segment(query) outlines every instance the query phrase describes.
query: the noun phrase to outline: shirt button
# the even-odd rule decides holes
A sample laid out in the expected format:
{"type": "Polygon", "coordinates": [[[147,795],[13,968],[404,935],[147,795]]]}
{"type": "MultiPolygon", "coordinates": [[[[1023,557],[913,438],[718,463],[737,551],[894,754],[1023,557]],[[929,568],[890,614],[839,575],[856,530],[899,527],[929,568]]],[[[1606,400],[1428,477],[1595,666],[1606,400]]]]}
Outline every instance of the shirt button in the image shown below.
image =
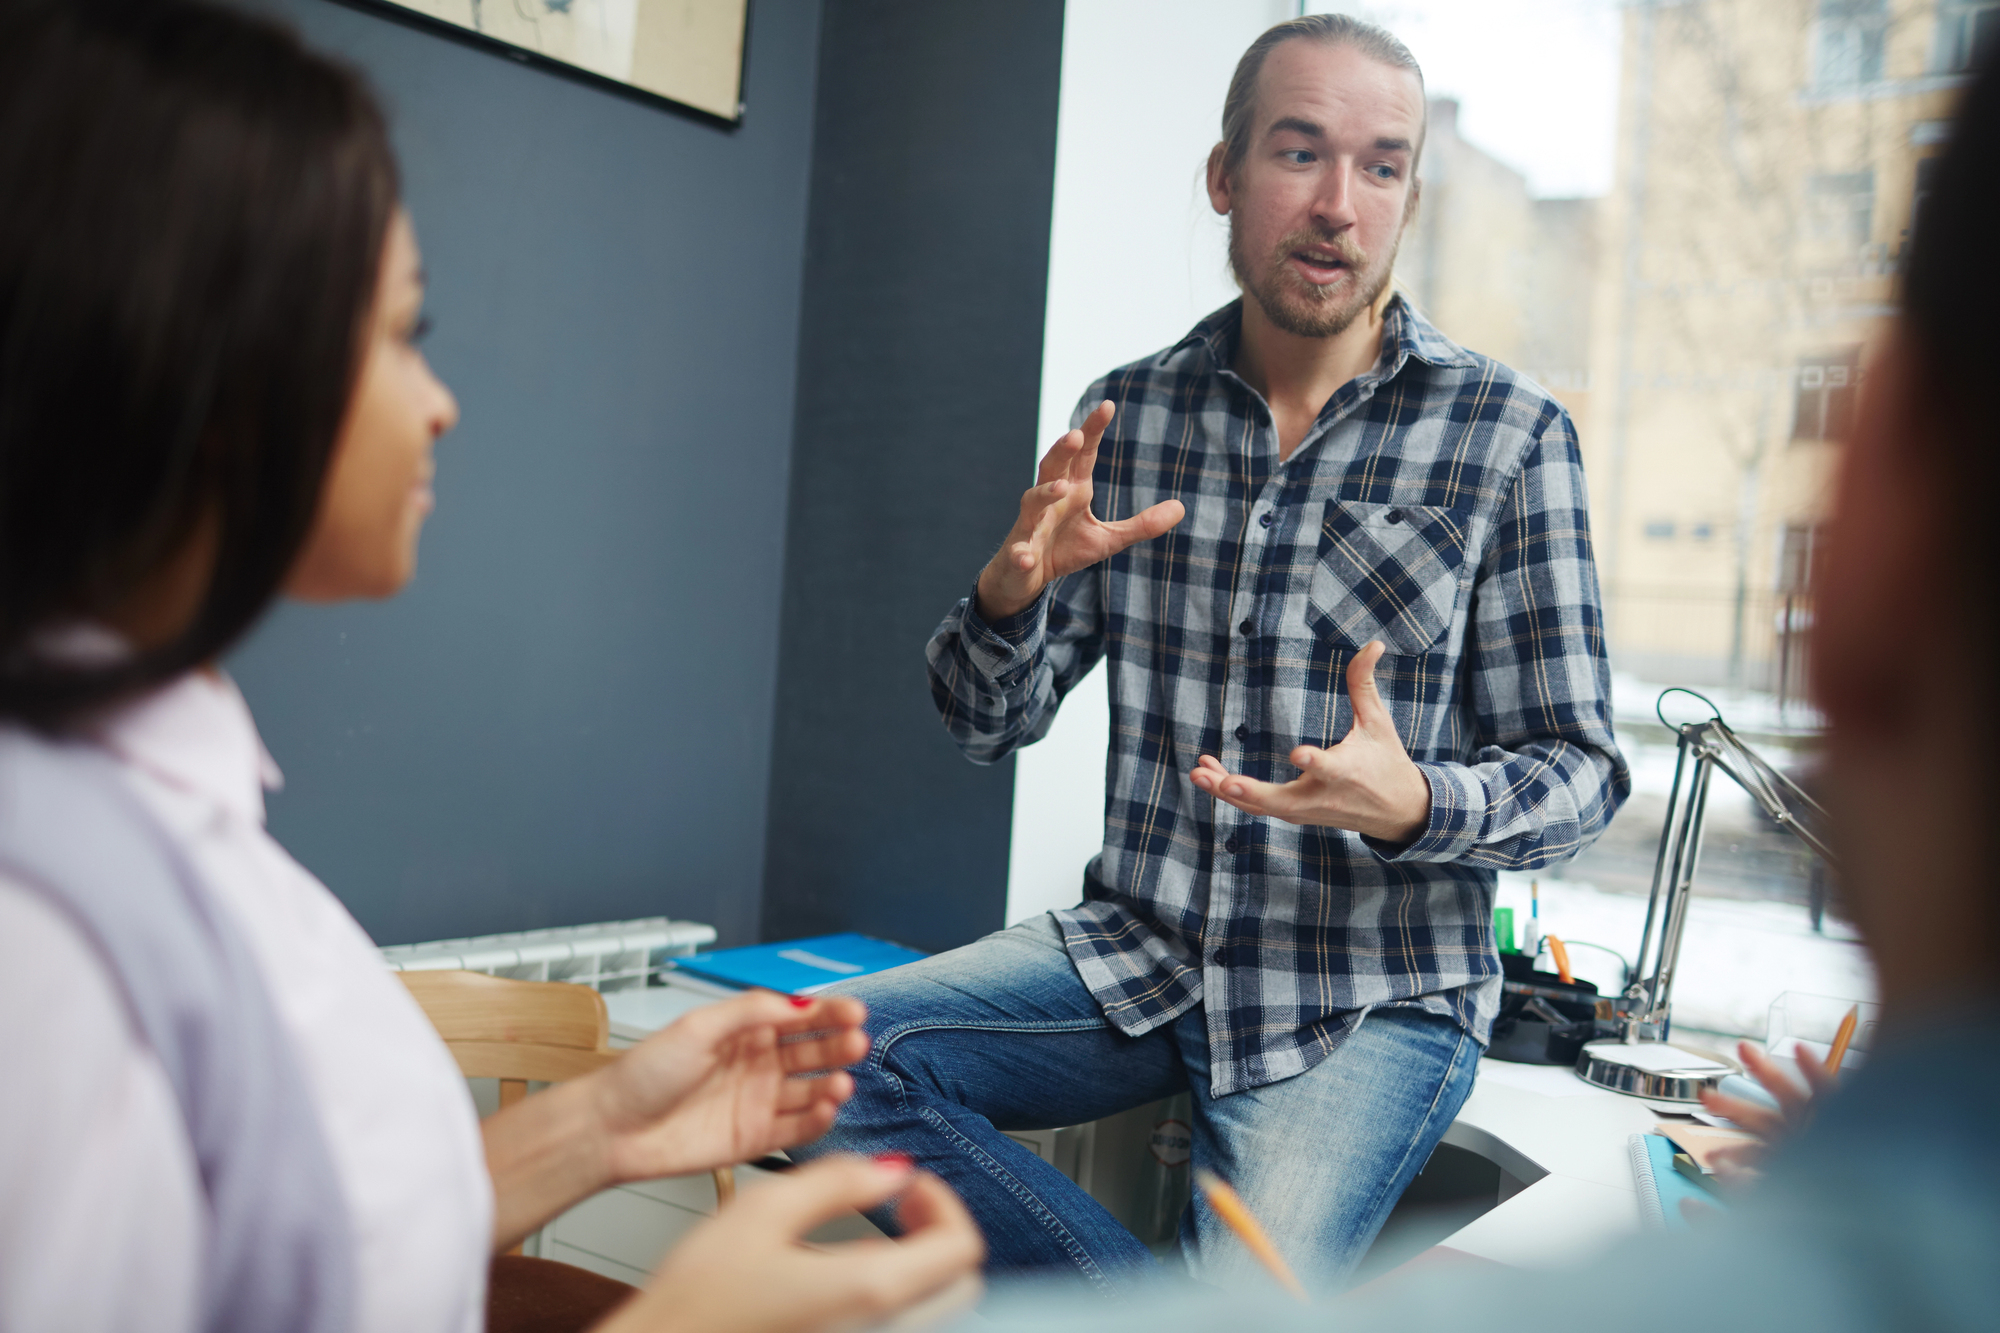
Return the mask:
{"type": "Polygon", "coordinates": [[[1239,851],[1240,841],[1236,836],[1232,835],[1225,840],[1224,847],[1225,851],[1229,853],[1234,854],[1239,851]]]}
{"type": "Polygon", "coordinates": [[[1240,633],[1247,637],[1253,634],[1254,626],[1252,619],[1246,618],[1238,626],[1240,633]]]}
{"type": "Polygon", "coordinates": [[[1212,963],[1217,966],[1226,966],[1228,962],[1229,950],[1225,947],[1217,947],[1212,951],[1211,958],[1212,963]]]}
{"type": "Polygon", "coordinates": [[[1403,511],[1399,509],[1391,509],[1386,516],[1386,521],[1391,524],[1399,524],[1403,522],[1405,518],[1403,511]]]}
{"type": "Polygon", "coordinates": [[[1272,525],[1274,518],[1274,513],[1267,511],[1260,516],[1258,520],[1261,526],[1267,528],[1272,525]]]}
{"type": "Polygon", "coordinates": [[[1235,729],[1234,735],[1239,741],[1247,739],[1249,732],[1247,724],[1239,724],[1235,729]]]}

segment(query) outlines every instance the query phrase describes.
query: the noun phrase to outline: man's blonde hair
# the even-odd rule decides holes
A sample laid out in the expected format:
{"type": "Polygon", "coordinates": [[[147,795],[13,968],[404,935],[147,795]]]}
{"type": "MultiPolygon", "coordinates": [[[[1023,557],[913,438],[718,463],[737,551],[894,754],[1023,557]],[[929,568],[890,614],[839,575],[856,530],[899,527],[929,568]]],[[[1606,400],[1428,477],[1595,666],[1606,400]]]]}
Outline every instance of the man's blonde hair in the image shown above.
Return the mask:
{"type": "MultiPolygon", "coordinates": [[[[1338,46],[1350,46],[1385,65],[1414,73],[1422,90],[1423,73],[1407,46],[1385,29],[1346,14],[1318,14],[1299,17],[1273,26],[1258,37],[1239,60],[1226,95],[1222,116],[1223,172],[1232,178],[1249,150],[1254,129],[1253,119],[1259,75],[1269,53],[1282,43],[1295,39],[1311,40],[1338,46]]],[[[1416,152],[1421,153],[1422,132],[1420,128],[1416,152]]]]}

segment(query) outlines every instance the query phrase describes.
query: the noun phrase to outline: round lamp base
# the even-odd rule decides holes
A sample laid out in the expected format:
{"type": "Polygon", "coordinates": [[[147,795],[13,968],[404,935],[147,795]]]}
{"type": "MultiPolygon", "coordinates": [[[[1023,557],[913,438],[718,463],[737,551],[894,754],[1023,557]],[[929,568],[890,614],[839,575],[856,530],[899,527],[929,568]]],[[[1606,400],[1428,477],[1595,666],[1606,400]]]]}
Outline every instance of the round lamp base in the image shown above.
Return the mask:
{"type": "Polygon", "coordinates": [[[1734,1070],[1715,1059],[1656,1041],[1625,1043],[1613,1039],[1587,1043],[1579,1054],[1576,1071],[1584,1080],[1598,1087],[1652,1101],[1698,1104],[1702,1089],[1715,1087],[1734,1070]]]}

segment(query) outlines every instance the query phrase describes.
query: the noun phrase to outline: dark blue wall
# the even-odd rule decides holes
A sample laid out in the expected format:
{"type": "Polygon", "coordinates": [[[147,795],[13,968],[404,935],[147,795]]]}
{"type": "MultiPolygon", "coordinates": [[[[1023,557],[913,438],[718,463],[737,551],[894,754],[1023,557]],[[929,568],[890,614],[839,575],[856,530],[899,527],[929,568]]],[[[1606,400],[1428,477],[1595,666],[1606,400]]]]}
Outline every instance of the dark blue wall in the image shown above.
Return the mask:
{"type": "Polygon", "coordinates": [[[438,496],[415,584],[390,604],[281,609],[231,663],[289,785],[270,805],[273,831],[385,943],[664,913],[717,924],[726,942],[750,942],[759,923],[819,20],[817,0],[760,0],[753,4],[743,126],[725,130],[326,0],[270,0],[317,44],[363,66],[388,101],[429,275],[433,363],[463,404],[462,426],[440,446],[438,496]]]}
{"type": "Polygon", "coordinates": [[[1063,18],[1062,0],[976,4],[935,0],[826,0],[824,8],[777,717],[763,925],[767,939],[851,928],[935,950],[966,942],[1003,924],[1015,765],[976,768],[959,754],[940,725],[925,682],[924,642],[1003,537],[1032,474],[1041,361],[1063,18]]]}

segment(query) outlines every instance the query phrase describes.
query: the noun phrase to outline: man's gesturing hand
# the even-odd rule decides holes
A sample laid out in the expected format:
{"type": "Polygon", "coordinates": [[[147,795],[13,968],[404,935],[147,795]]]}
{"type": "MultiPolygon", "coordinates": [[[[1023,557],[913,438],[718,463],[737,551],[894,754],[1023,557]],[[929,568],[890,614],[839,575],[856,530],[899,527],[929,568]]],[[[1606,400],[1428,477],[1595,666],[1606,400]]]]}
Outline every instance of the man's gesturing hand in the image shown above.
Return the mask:
{"type": "Polygon", "coordinates": [[[1113,414],[1113,404],[1107,400],[1096,407],[1081,426],[1066,433],[1040,462],[1036,485],[1024,493],[1018,517],[1004,544],[981,573],[977,587],[977,612],[988,622],[1014,615],[1031,605],[1050,582],[1105,559],[1137,542],[1157,537],[1178,523],[1186,511],[1178,500],[1163,501],[1128,519],[1108,523],[1097,520],[1091,512],[1093,470],[1099,444],[1113,414]]]}
{"type": "Polygon", "coordinates": [[[1429,822],[1431,795],[1428,780],[1409,757],[1375,685],[1373,671],[1385,648],[1374,640],[1352,659],[1346,675],[1354,717],[1352,729],[1330,749],[1300,744],[1288,758],[1303,774],[1282,786],[1230,774],[1216,758],[1204,754],[1190,776],[1196,787],[1249,814],[1272,816],[1294,824],[1333,826],[1394,843],[1410,842],[1429,822]]]}

